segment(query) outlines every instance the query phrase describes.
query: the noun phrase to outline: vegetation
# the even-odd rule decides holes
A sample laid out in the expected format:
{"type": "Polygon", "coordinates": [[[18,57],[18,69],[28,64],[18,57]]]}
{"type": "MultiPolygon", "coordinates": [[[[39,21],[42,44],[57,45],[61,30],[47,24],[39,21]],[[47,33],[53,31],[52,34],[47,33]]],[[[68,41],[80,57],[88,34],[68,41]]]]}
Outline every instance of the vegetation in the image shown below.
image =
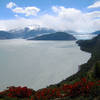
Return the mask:
{"type": "Polygon", "coordinates": [[[100,62],[96,62],[94,70],[94,74],[95,78],[100,78],[100,62]]]}
{"type": "Polygon", "coordinates": [[[81,80],[76,82],[72,84],[65,84],[57,88],[46,88],[36,91],[33,90],[26,87],[10,87],[6,90],[2,92],[0,92],[0,96],[1,100],[3,99],[6,100],[54,100],[58,98],[60,100],[72,100],[77,98],[79,97],[83,98],[81,97],[88,98],[96,98],[100,96],[99,94],[100,92],[100,80],[94,81],[87,80],[86,78],[82,78],[81,80]]]}

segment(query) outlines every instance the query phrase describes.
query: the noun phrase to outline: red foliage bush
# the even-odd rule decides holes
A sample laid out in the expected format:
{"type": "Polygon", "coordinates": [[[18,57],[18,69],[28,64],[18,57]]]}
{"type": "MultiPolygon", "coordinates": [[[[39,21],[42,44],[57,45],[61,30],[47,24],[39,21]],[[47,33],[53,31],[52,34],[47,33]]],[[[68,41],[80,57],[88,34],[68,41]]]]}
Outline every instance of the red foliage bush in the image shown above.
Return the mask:
{"type": "Polygon", "coordinates": [[[88,96],[91,92],[92,89],[96,86],[100,86],[100,81],[95,82],[89,81],[86,80],[86,78],[82,78],[80,81],[76,82],[73,84],[64,84],[62,87],[53,89],[46,89],[48,88],[40,90],[36,92],[34,96],[32,96],[31,100],[48,100],[58,98],[63,98],[68,96],[72,97],[81,96],[88,96]]]}
{"type": "Polygon", "coordinates": [[[17,87],[11,86],[13,87],[9,87],[8,92],[8,94],[6,94],[10,97],[14,97],[25,98],[32,96],[32,95],[34,91],[33,90],[26,87],[19,87],[21,86],[17,87]]]}
{"type": "Polygon", "coordinates": [[[0,91],[0,96],[7,94],[7,96],[12,97],[24,98],[28,98],[31,97],[31,99],[29,100],[48,100],[58,98],[63,98],[69,96],[71,97],[84,96],[92,95],[93,93],[93,95],[96,94],[96,89],[99,88],[100,88],[100,80],[98,81],[92,82],[94,81],[89,81],[85,78],[82,78],[81,80],[72,84],[65,84],[62,86],[61,87],[52,89],[48,88],[43,89],[39,90],[36,92],[33,90],[26,87],[9,87],[8,90],[1,92],[0,91]]]}

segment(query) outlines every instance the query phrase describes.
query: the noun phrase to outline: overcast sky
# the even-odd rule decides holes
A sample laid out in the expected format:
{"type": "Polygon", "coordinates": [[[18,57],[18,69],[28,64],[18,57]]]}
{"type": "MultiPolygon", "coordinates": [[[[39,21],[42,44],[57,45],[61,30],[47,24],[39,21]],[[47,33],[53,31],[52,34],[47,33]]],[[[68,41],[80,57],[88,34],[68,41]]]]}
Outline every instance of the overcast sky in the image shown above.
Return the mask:
{"type": "Polygon", "coordinates": [[[42,27],[52,28],[52,29],[64,31],[68,30],[80,32],[90,32],[98,30],[100,30],[100,0],[0,0],[0,30],[8,30],[17,28],[22,28],[33,25],[39,25],[42,27]]]}

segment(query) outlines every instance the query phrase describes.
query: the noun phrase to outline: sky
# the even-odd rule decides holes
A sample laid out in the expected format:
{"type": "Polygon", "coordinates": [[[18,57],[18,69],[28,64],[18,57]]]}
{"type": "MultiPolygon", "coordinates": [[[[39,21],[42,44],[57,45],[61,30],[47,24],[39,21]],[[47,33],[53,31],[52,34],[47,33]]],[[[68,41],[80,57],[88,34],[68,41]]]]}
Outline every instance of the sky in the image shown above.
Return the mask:
{"type": "Polygon", "coordinates": [[[72,31],[84,33],[91,32],[98,30],[100,30],[100,0],[0,0],[0,30],[5,30],[18,29],[26,27],[33,27],[38,25],[41,27],[45,27],[61,31],[72,31]]]}

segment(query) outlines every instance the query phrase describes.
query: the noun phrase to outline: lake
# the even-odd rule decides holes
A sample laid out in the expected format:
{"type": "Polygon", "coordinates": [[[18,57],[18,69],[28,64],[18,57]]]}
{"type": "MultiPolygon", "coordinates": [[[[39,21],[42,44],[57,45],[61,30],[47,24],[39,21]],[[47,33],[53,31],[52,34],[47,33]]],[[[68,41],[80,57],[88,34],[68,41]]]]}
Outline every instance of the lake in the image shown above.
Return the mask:
{"type": "Polygon", "coordinates": [[[6,87],[11,86],[28,86],[26,87],[32,88],[36,90],[42,88],[47,87],[48,85],[57,83],[73,74],[75,74],[78,70],[79,65],[87,62],[91,56],[91,54],[81,51],[79,46],[75,43],[77,41],[29,41],[20,39],[16,39],[14,40],[0,40],[0,90],[6,89],[6,87]]]}

